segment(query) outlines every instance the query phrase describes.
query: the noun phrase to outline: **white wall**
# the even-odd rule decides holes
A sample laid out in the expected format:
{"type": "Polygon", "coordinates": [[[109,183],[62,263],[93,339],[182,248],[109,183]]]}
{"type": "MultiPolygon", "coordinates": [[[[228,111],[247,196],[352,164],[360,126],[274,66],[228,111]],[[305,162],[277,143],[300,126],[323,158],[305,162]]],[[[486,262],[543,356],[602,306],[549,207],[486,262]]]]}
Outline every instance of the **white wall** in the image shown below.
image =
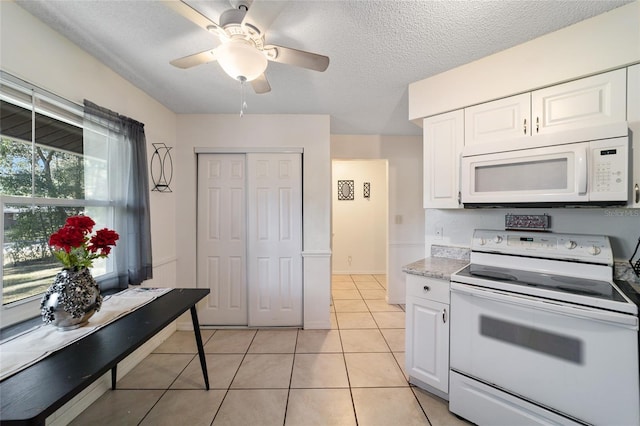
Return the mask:
{"type": "Polygon", "coordinates": [[[332,160],[332,197],[333,201],[332,214],[332,274],[386,274],[387,268],[388,193],[387,182],[387,160],[332,160]],[[338,184],[339,180],[354,180],[354,200],[338,200],[338,184]],[[370,196],[367,200],[363,195],[363,182],[370,182],[370,196]]]}
{"type": "Polygon", "coordinates": [[[617,260],[629,260],[640,235],[640,209],[632,209],[620,208],[613,209],[601,208],[550,208],[548,209],[457,209],[447,210],[427,209],[425,215],[426,240],[425,257],[429,257],[431,244],[469,247],[474,229],[504,229],[505,215],[509,213],[516,214],[549,214],[552,232],[563,233],[606,235],[610,237],[614,255],[617,260]],[[435,236],[435,227],[443,227],[443,238],[438,240],[435,236]]]}
{"type": "Polygon", "coordinates": [[[258,148],[278,148],[287,147],[303,149],[303,200],[304,328],[330,328],[329,309],[331,273],[330,259],[331,181],[331,168],[329,150],[329,116],[311,115],[245,115],[241,117],[235,115],[178,115],[177,129],[178,141],[174,157],[178,172],[176,178],[176,201],[178,205],[177,272],[180,286],[196,287],[196,205],[197,159],[193,148],[228,148],[232,150],[258,148]]]}
{"type": "Polygon", "coordinates": [[[422,137],[398,136],[351,135],[331,135],[331,159],[386,159],[388,163],[388,210],[388,238],[387,299],[389,303],[400,304],[405,302],[405,290],[403,266],[424,257],[424,211],[422,199],[423,166],[422,155],[422,137]]]}
{"type": "Polygon", "coordinates": [[[409,85],[409,118],[422,126],[422,118],[503,97],[601,72],[640,61],[640,2],[637,1],[540,37],[525,43],[409,85]]]}
{"type": "Polygon", "coordinates": [[[195,163],[194,146],[220,146],[224,147],[253,146],[291,146],[304,148],[304,233],[305,295],[305,328],[329,328],[330,256],[330,191],[329,116],[246,116],[241,120],[236,116],[183,116],[179,118],[169,110],[60,35],[43,24],[13,2],[3,0],[0,4],[1,29],[0,46],[0,63],[3,70],[72,101],[80,104],[86,99],[145,123],[149,161],[153,152],[152,143],[161,142],[173,147],[174,169],[174,180],[171,193],[151,192],[151,217],[154,266],[154,279],[145,282],[145,286],[174,287],[195,287],[195,163]],[[325,299],[327,304],[318,303],[325,299]]]}
{"type": "MultiPolygon", "coordinates": [[[[0,65],[4,71],[76,103],[82,104],[85,99],[144,123],[149,161],[153,152],[152,143],[163,142],[169,146],[175,146],[176,122],[175,114],[105,66],[90,55],[42,23],[13,2],[3,0],[0,4],[0,65]]],[[[154,280],[146,281],[144,285],[168,287],[175,285],[175,260],[176,256],[175,225],[175,193],[150,192],[153,255],[154,261],[154,280]]]]}
{"type": "MultiPolygon", "coordinates": [[[[152,153],[152,142],[163,142],[169,146],[175,146],[176,122],[175,114],[99,62],[94,58],[45,25],[11,1],[0,1],[0,66],[6,72],[81,105],[85,98],[100,105],[144,123],[149,159],[152,153]]],[[[146,281],[144,285],[170,287],[176,285],[175,264],[176,252],[175,229],[176,217],[175,212],[176,198],[175,193],[161,194],[153,191],[150,196],[153,253],[154,257],[154,280],[146,281]]],[[[110,374],[106,374],[48,418],[48,424],[66,424],[110,388],[110,374]]],[[[174,323],[136,351],[120,364],[118,371],[120,377],[131,369],[176,329],[174,323]]],[[[39,300],[32,307],[32,316],[39,315],[39,300]]],[[[2,324],[7,325],[3,317],[2,324]]]]}

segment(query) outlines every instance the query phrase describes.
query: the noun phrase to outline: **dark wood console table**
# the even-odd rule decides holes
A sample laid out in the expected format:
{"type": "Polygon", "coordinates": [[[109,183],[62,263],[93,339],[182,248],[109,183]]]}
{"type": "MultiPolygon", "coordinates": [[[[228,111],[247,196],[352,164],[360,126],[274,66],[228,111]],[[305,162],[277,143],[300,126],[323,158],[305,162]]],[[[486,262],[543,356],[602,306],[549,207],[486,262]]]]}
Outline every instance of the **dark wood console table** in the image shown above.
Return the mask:
{"type": "Polygon", "coordinates": [[[198,351],[206,389],[210,390],[203,346],[195,304],[208,295],[210,289],[174,289],[132,312],[54,353],[33,365],[0,382],[0,421],[2,425],[16,424],[45,425],[45,419],[100,377],[110,370],[112,374],[112,388],[115,389],[116,365],[189,309],[191,314],[198,351]]]}

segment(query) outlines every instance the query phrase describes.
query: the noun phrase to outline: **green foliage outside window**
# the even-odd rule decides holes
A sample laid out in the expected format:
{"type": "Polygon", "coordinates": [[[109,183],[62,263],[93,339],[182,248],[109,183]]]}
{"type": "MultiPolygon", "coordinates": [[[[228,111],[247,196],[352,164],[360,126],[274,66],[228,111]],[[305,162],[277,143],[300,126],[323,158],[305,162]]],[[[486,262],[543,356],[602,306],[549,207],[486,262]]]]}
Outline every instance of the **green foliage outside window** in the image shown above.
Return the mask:
{"type": "MultiPolygon", "coordinates": [[[[39,293],[47,288],[55,274],[60,268],[48,244],[48,237],[63,225],[66,218],[84,211],[83,207],[73,206],[39,205],[27,202],[4,204],[3,272],[3,305],[39,293]]],[[[36,145],[7,137],[0,139],[0,193],[7,196],[26,197],[25,201],[32,197],[51,199],[84,199],[84,176],[83,155],[49,147],[36,145]]]]}

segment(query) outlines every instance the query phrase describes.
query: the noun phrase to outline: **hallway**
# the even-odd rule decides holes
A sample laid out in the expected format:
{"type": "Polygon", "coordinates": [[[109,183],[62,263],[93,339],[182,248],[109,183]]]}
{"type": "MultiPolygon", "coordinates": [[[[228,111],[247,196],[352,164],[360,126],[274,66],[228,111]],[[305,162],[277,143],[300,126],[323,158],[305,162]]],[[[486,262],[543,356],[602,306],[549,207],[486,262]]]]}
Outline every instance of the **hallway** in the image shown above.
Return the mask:
{"type": "Polygon", "coordinates": [[[267,329],[202,329],[212,390],[205,393],[193,332],[178,331],[118,382],[118,390],[106,393],[73,421],[73,425],[316,425],[467,425],[448,412],[446,402],[408,384],[402,369],[404,364],[404,306],[386,304],[385,298],[385,275],[334,275],[332,285],[331,330],[267,329]]]}

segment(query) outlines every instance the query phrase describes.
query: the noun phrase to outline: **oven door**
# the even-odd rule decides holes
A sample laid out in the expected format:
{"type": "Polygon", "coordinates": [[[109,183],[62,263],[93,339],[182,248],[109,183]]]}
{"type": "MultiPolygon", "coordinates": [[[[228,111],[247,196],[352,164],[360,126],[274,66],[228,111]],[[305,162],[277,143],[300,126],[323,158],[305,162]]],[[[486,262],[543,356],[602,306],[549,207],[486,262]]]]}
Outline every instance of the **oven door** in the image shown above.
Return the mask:
{"type": "Polygon", "coordinates": [[[638,351],[638,317],[585,307],[570,305],[451,282],[450,364],[452,370],[581,421],[594,424],[640,425],[638,351]]]}

